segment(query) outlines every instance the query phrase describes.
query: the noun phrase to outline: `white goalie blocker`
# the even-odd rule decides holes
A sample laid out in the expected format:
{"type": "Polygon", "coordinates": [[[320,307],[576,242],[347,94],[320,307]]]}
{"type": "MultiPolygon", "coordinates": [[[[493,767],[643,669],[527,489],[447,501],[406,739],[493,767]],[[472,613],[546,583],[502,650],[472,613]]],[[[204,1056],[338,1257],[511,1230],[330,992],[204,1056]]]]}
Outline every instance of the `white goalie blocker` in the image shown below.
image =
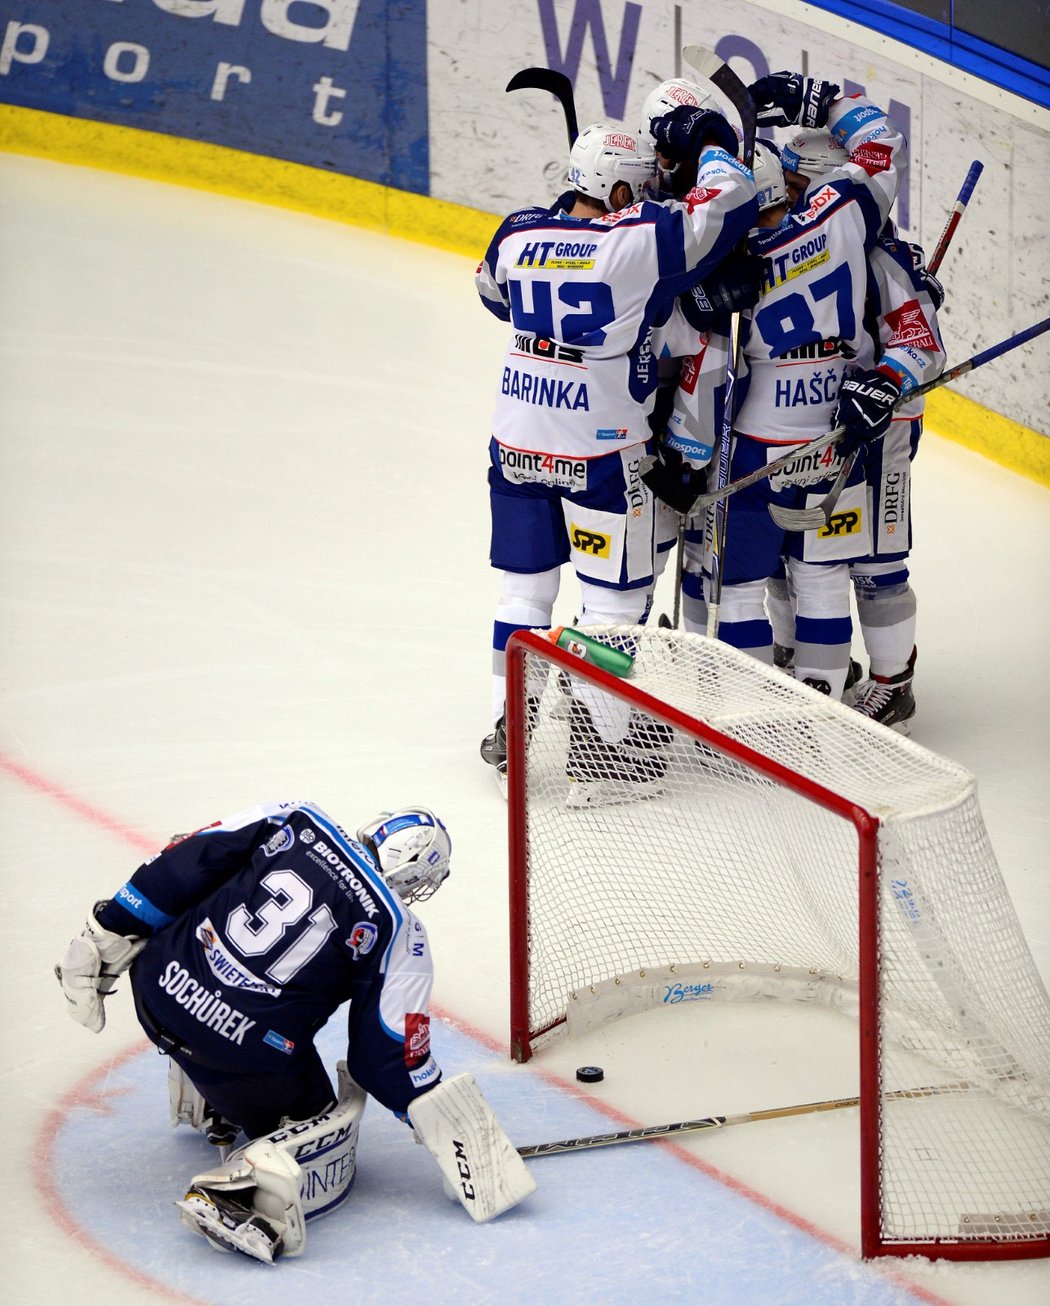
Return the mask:
{"type": "Polygon", "coordinates": [[[287,1121],[280,1129],[236,1149],[220,1168],[194,1176],[184,1199],[176,1203],[182,1221],[221,1251],[238,1251],[270,1264],[279,1256],[299,1256],[306,1246],[306,1221],[333,1210],[348,1197],[355,1177],[358,1132],[368,1095],[350,1078],[345,1061],[338,1063],[338,1099],[336,1105],[318,1117],[298,1122],[287,1121]]]}
{"type": "Polygon", "coordinates": [[[513,1207],[535,1190],[536,1183],[470,1074],[461,1074],[441,1083],[409,1104],[408,1114],[417,1136],[438,1163],[447,1190],[459,1201],[477,1223],[484,1223],[513,1207]]]}

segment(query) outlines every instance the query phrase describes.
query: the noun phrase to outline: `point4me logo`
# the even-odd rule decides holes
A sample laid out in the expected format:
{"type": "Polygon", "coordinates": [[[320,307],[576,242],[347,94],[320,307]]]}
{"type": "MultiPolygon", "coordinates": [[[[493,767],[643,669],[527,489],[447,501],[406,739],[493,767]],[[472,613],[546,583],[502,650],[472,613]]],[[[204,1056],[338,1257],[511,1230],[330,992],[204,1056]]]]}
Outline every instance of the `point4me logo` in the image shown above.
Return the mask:
{"type": "Polygon", "coordinates": [[[0,99],[27,107],[135,127],[311,165],[426,194],[429,189],[425,0],[410,0],[392,7],[379,0],[91,0],[21,0],[18,18],[0,26],[0,99]],[[397,122],[388,121],[386,87],[400,87],[397,122]]]}

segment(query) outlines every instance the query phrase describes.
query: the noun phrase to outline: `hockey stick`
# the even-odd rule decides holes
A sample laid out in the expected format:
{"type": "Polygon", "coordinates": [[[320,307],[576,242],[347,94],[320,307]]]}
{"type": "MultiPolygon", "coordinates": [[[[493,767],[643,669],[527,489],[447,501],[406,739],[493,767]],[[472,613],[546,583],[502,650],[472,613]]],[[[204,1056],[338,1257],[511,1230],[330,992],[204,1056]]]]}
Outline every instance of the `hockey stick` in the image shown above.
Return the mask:
{"type": "MultiPolygon", "coordinates": [[[[748,90],[734,71],[712,51],[700,45],[688,45],[681,51],[685,61],[726,96],[734,106],[740,119],[743,141],[742,153],[745,166],[752,168],[757,123],[755,106],[748,90]]],[[[717,484],[720,489],[728,485],[732,450],[733,400],[737,369],[738,321],[735,316],[731,324],[717,467],[717,484]]],[[[706,634],[711,638],[717,637],[721,597],[728,507],[723,497],[715,501],[712,527],[711,570],[706,634]]],[[[684,515],[679,532],[679,556],[676,568],[675,608],[675,627],[678,623],[684,556],[684,515]]]]}
{"type": "Polygon", "coordinates": [[[981,161],[975,160],[971,164],[961,189],[958,195],[928,267],[931,274],[936,274],[962,217],[975,187],[985,167],[981,161]]]}
{"type": "Polygon", "coordinates": [[[575,142],[579,134],[573,87],[569,78],[564,74],[551,69],[539,67],[531,67],[520,71],[511,78],[505,89],[507,93],[522,89],[539,89],[547,91],[558,99],[563,110],[570,148],[575,142]]]}
{"type": "MultiPolygon", "coordinates": [[[[754,105],[745,85],[731,68],[714,52],[700,45],[689,45],[682,49],[682,57],[699,75],[712,83],[734,106],[740,119],[745,162],[750,168],[753,155],[756,120],[754,105]]],[[[677,628],[680,620],[684,569],[684,534],[686,514],[679,515],[676,542],[676,555],[673,608],[673,619],[661,614],[658,623],[661,628],[677,628]]],[[[728,482],[728,446],[725,452],[725,467],[723,472],[723,441],[725,437],[724,421],[719,452],[719,484],[728,482]]],[[[728,412],[735,370],[731,339],[730,362],[727,369],[726,408],[728,412]]],[[[715,532],[721,520],[721,539],[724,546],[724,510],[716,512],[715,532]]],[[[707,633],[712,634],[709,608],[707,633]]],[[[716,558],[721,559],[721,549],[717,549],[716,558]]],[[[721,588],[719,572],[718,593],[721,588]]]]}
{"type": "MultiPolygon", "coordinates": [[[[690,514],[700,511],[722,498],[729,497],[781,471],[795,460],[807,458],[837,442],[844,433],[845,427],[836,427],[757,469],[720,489],[698,496],[689,509],[690,514]]],[[[902,397],[898,404],[914,399],[958,378],[1050,330],[1050,316],[944,372],[940,376],[918,386],[902,397]]]]}
{"type": "MultiPolygon", "coordinates": [[[[859,448],[846,458],[827,495],[817,504],[810,508],[796,509],[770,504],[769,511],[774,521],[783,529],[791,531],[821,529],[828,526],[842,492],[851,475],[860,453],[859,448]]],[[[928,268],[930,274],[936,274],[984,167],[982,162],[975,160],[970,166],[928,268]]]]}
{"type": "MultiPolygon", "coordinates": [[[[689,1132],[722,1128],[745,1123],[831,1111],[858,1106],[861,1098],[856,1096],[729,1115],[716,1116],[531,1145],[517,1148],[518,1156],[529,1158],[627,1143],[657,1140],[689,1132]]],[[[970,1085],[964,1081],[951,1084],[888,1092],[881,1097],[883,1101],[925,1098],[968,1089],[970,1085]]]]}

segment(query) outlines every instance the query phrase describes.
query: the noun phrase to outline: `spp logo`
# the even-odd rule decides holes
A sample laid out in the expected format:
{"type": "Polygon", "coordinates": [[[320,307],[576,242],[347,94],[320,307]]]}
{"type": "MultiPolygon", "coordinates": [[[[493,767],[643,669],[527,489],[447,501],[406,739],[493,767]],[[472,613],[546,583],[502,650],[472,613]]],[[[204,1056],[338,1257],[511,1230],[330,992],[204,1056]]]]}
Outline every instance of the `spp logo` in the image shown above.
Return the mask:
{"type": "Polygon", "coordinates": [[[848,537],[860,533],[861,527],[861,511],[854,509],[833,514],[825,527],[819,529],[817,533],[818,538],[848,537]]]}
{"type": "Polygon", "coordinates": [[[594,557],[609,558],[611,549],[611,538],[602,533],[581,527],[573,523],[570,529],[570,536],[573,549],[594,557]]]}

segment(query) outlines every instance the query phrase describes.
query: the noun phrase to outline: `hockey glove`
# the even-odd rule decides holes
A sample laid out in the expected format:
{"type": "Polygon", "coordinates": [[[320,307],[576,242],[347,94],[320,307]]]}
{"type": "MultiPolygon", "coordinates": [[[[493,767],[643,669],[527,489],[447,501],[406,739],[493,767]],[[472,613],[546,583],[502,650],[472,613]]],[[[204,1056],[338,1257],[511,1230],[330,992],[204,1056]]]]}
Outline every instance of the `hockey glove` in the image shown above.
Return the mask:
{"type": "Polygon", "coordinates": [[[687,321],[699,331],[726,330],[725,316],[752,308],[760,297],[764,282],[764,263],[761,257],[745,253],[733,253],[728,256],[714,272],[681,296],[679,301],[687,321]]]}
{"type": "Polygon", "coordinates": [[[695,500],[706,489],[706,469],[694,469],[678,452],[667,448],[662,442],[658,441],[655,456],[651,455],[642,460],[641,480],[645,483],[655,497],[678,513],[684,515],[689,513],[695,500]]]}
{"type": "Polygon", "coordinates": [[[755,105],[758,126],[783,126],[798,125],[809,128],[826,126],[831,105],[839,94],[841,88],[836,84],[811,78],[804,78],[800,74],[783,71],[761,78],[748,88],[755,105]]]}
{"type": "Polygon", "coordinates": [[[934,309],[939,311],[944,302],[945,296],[943,285],[928,269],[925,262],[925,252],[920,244],[909,243],[907,247],[911,255],[914,271],[933,302],[934,309]]]}
{"type": "Polygon", "coordinates": [[[735,156],[739,147],[737,135],[726,119],[719,113],[694,106],[680,105],[666,115],[651,120],[650,127],[657,152],[665,158],[674,162],[698,157],[705,145],[712,144],[735,156]]]}
{"type": "Polygon", "coordinates": [[[899,382],[886,371],[875,369],[861,372],[844,381],[840,390],[834,425],[845,427],[845,432],[836,446],[838,453],[844,458],[882,437],[889,428],[901,390],[899,382]]]}
{"type": "Polygon", "coordinates": [[[118,976],[128,968],[147,942],[133,936],[126,937],[107,930],[95,919],[102,904],[97,902],[83,932],[71,941],[62,960],[54,969],[67,1001],[71,1017],[95,1033],[101,1032],[105,1024],[104,998],[113,990],[118,976]]]}

